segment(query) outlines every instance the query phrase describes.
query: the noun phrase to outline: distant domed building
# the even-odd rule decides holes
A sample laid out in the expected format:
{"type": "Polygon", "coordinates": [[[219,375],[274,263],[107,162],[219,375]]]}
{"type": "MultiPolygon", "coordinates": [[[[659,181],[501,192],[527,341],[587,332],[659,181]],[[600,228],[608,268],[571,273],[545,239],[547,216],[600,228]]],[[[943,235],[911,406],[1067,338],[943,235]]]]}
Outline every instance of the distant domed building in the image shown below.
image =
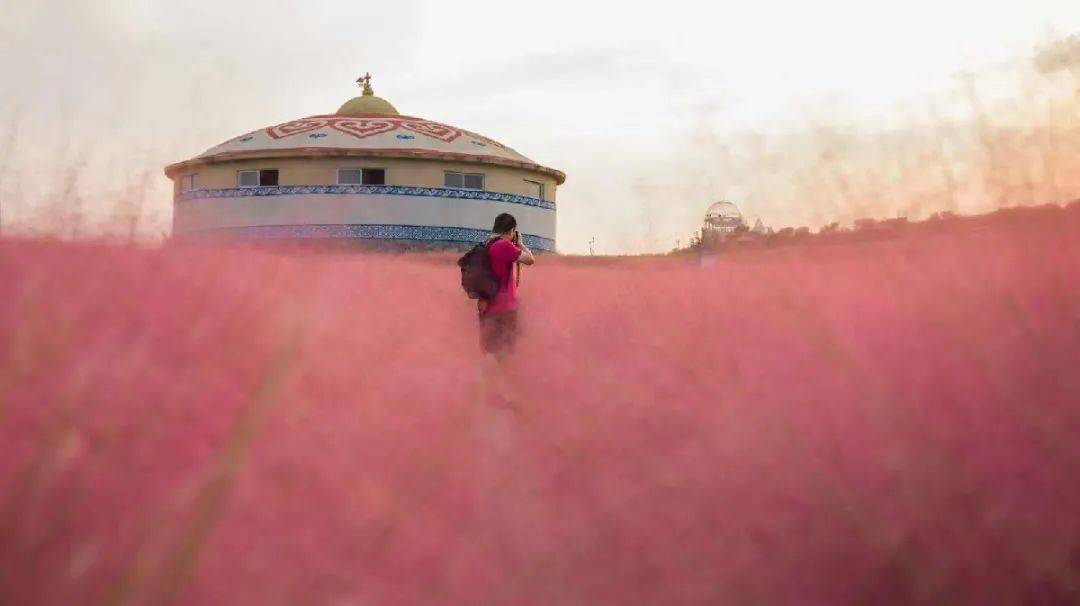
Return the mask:
{"type": "Polygon", "coordinates": [[[724,242],[732,234],[747,226],[742,214],[734,203],[727,201],[721,201],[711,205],[706,212],[702,227],[700,240],[704,247],[709,248],[724,242]]]}
{"type": "Polygon", "coordinates": [[[462,247],[486,239],[496,215],[508,211],[516,217],[527,245],[535,250],[555,251],[556,188],[565,182],[565,173],[541,165],[499,142],[464,129],[401,114],[387,101],[374,95],[369,74],[359,80],[363,94],[343,104],[336,113],[308,117],[246,133],[210,149],[197,157],[165,167],[165,173],[174,183],[173,236],[179,239],[270,240],[300,240],[325,239],[356,242],[391,249],[462,247]]]}

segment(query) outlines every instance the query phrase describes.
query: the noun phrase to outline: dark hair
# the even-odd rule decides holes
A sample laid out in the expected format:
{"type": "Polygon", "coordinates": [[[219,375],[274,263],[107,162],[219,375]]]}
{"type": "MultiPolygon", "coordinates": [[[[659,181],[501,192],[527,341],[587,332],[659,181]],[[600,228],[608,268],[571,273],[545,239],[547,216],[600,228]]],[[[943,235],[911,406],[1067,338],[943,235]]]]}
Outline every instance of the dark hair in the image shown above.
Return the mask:
{"type": "Polygon", "coordinates": [[[508,213],[502,213],[495,218],[492,230],[493,233],[504,234],[509,232],[517,227],[517,222],[514,216],[508,213]]]}

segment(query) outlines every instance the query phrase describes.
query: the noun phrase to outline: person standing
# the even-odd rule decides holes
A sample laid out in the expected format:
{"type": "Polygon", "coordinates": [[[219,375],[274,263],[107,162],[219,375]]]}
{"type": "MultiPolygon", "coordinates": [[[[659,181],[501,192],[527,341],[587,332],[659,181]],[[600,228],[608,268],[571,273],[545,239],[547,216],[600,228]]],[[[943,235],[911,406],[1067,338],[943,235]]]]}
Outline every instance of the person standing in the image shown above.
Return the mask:
{"type": "Polygon", "coordinates": [[[481,345],[485,353],[493,356],[500,360],[513,351],[517,335],[518,323],[517,311],[518,307],[516,271],[520,271],[517,265],[532,265],[536,262],[533,253],[524,243],[517,228],[516,218],[508,213],[502,213],[495,218],[490,239],[487,248],[492,270],[499,283],[497,294],[490,300],[478,300],[478,314],[480,326],[481,345]]]}
{"type": "MultiPolygon", "coordinates": [[[[514,348],[518,332],[518,282],[516,272],[520,271],[520,265],[534,265],[535,256],[522,241],[515,217],[504,212],[495,218],[491,236],[484,245],[493,275],[498,287],[495,295],[489,298],[479,298],[477,305],[481,346],[484,352],[480,368],[478,400],[470,426],[477,443],[473,473],[481,502],[506,507],[508,495],[520,490],[514,476],[513,458],[519,450],[522,421],[528,414],[513,376],[515,365],[506,363],[514,348]]],[[[488,540],[499,542],[503,538],[492,534],[488,540]]],[[[489,528],[486,524],[480,527],[484,533],[489,528]]]]}

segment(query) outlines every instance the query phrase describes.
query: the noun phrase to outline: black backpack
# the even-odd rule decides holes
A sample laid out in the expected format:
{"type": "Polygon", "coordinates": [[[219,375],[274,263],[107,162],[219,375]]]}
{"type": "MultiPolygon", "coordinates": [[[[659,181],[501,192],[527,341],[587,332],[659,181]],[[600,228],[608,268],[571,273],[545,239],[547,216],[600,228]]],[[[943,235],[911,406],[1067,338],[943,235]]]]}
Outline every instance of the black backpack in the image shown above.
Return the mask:
{"type": "Polygon", "coordinates": [[[492,239],[476,245],[457,261],[461,271],[461,285],[470,299],[478,299],[489,300],[494,298],[498,292],[500,284],[492,268],[488,248],[496,239],[492,239]]]}

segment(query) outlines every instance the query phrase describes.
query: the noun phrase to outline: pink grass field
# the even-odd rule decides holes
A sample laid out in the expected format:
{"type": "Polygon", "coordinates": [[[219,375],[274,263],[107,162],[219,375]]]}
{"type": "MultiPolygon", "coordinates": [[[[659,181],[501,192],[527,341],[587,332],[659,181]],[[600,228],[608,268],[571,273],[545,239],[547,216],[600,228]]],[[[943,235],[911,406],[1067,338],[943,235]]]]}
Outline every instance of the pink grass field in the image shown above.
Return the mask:
{"type": "Polygon", "coordinates": [[[610,259],[543,258],[523,275],[522,334],[512,366],[517,414],[477,401],[478,353],[474,312],[461,289],[449,255],[381,256],[0,240],[0,602],[7,604],[403,605],[408,604],[1060,604],[1080,602],[1080,219],[1075,205],[1052,221],[1014,222],[886,239],[737,252],[703,265],[690,258],[610,259]]]}

